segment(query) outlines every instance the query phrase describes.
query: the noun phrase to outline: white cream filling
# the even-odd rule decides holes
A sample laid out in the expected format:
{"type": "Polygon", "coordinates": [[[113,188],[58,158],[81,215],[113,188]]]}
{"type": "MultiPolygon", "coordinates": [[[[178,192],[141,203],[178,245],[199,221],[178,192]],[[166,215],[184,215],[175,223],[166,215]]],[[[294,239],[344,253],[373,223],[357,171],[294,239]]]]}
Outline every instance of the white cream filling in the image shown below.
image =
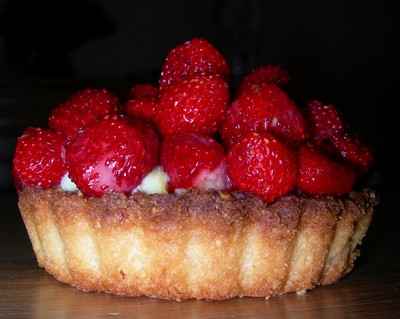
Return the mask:
{"type": "Polygon", "coordinates": [[[203,170],[197,177],[194,182],[194,187],[203,190],[223,190],[230,187],[230,183],[226,173],[226,166],[225,162],[223,162],[213,170],[203,170]]]}
{"type": "MultiPolygon", "coordinates": [[[[144,177],[140,185],[135,188],[131,193],[138,192],[142,192],[148,194],[160,194],[167,193],[168,176],[161,167],[162,166],[157,166],[149,173],[144,177]]],[[[63,191],[68,192],[75,192],[79,191],[77,186],[69,177],[67,172],[62,178],[59,186],[63,191]]]]}
{"type": "Polygon", "coordinates": [[[163,194],[169,192],[167,191],[168,175],[164,171],[161,166],[157,166],[148,174],[144,177],[140,185],[136,187],[133,191],[133,193],[138,192],[142,192],[148,194],[163,194]]]}
{"type": "MultiPolygon", "coordinates": [[[[141,192],[147,194],[163,194],[168,193],[168,182],[169,178],[168,176],[161,166],[157,166],[149,173],[144,177],[140,185],[138,185],[131,193],[141,192]]],[[[196,179],[194,187],[205,190],[222,190],[229,187],[229,181],[227,178],[225,170],[225,164],[223,163],[212,171],[204,170],[196,179]]],[[[62,178],[60,184],[61,189],[66,192],[78,192],[79,190],[77,186],[69,177],[67,172],[62,178]]],[[[175,192],[177,195],[181,195],[188,191],[188,189],[184,189],[176,189],[175,192]]]]}
{"type": "Polygon", "coordinates": [[[63,191],[68,192],[76,192],[79,190],[75,183],[70,179],[68,173],[66,173],[62,178],[60,183],[60,187],[63,191]]]}
{"type": "Polygon", "coordinates": [[[189,189],[181,188],[176,188],[174,192],[175,192],[176,195],[181,196],[179,195],[184,195],[185,193],[189,191],[189,189]]]}

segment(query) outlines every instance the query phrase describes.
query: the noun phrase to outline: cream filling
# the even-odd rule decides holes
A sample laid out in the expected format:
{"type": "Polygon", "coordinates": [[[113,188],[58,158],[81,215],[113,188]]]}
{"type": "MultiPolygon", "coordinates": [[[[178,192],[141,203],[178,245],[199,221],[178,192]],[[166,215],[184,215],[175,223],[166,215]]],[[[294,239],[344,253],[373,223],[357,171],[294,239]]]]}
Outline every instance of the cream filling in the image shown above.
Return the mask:
{"type": "Polygon", "coordinates": [[[68,192],[75,192],[79,191],[78,187],[76,185],[69,177],[68,173],[66,173],[62,178],[60,183],[60,187],[63,191],[68,192]]]}
{"type": "MultiPolygon", "coordinates": [[[[131,193],[141,192],[147,194],[163,194],[168,193],[167,187],[169,178],[168,176],[161,166],[157,166],[143,178],[142,182],[131,193]]],[[[225,169],[225,164],[222,164],[212,171],[206,170],[197,176],[194,187],[205,190],[222,190],[229,187],[229,182],[226,176],[225,169]]],[[[66,192],[78,192],[79,190],[76,184],[72,181],[67,172],[62,178],[60,184],[61,189],[66,192]]],[[[176,189],[175,192],[178,195],[185,193],[188,189],[176,189]]]]}
{"type": "Polygon", "coordinates": [[[213,170],[203,170],[197,177],[194,182],[194,187],[203,190],[222,190],[226,189],[230,187],[230,182],[227,176],[226,171],[226,166],[225,162],[223,162],[213,170]]]}
{"type": "MultiPolygon", "coordinates": [[[[168,176],[163,170],[160,166],[157,166],[149,173],[144,177],[140,185],[137,186],[133,191],[133,193],[138,192],[142,192],[148,194],[162,194],[167,193],[168,176]]],[[[68,192],[78,192],[79,190],[77,186],[70,178],[67,172],[62,178],[59,186],[63,191],[68,192]]]]}
{"type": "Polygon", "coordinates": [[[167,191],[168,175],[164,171],[161,166],[157,166],[148,174],[144,177],[140,185],[136,187],[133,191],[133,193],[138,192],[142,192],[148,194],[163,194],[169,192],[167,191]]]}

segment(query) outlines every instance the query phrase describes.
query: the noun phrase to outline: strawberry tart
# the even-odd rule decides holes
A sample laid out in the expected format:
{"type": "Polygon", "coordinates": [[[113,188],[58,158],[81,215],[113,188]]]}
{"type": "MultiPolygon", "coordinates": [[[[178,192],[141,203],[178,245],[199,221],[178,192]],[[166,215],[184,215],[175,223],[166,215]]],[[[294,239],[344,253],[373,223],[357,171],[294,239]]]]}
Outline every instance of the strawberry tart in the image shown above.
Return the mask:
{"type": "Polygon", "coordinates": [[[303,292],[316,286],[334,283],[350,271],[359,252],[357,248],[367,231],[377,202],[374,191],[359,187],[360,178],[373,166],[373,155],[369,147],[350,133],[336,107],[316,100],[310,101],[301,109],[284,90],[290,78],[286,70],[276,65],[261,66],[245,76],[234,95],[229,88],[230,69],[223,55],[205,39],[193,39],[174,48],[165,59],[158,85],[144,83],[134,85],[124,103],[106,89],[86,89],[78,92],[52,110],[47,128],[28,128],[18,140],[13,161],[13,173],[19,196],[19,207],[39,265],[58,280],[85,291],[96,291],[128,296],[145,296],[176,300],[193,299],[217,300],[248,296],[265,298],[290,292],[303,292]]]}

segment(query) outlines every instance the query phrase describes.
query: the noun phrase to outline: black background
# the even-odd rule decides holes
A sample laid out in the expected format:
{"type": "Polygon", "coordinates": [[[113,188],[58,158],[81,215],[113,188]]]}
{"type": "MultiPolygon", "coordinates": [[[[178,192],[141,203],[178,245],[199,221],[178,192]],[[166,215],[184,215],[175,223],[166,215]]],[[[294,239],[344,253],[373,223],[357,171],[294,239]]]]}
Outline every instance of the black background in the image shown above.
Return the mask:
{"type": "Polygon", "coordinates": [[[234,85],[243,74],[260,64],[277,63],[287,67],[292,79],[288,91],[301,107],[307,99],[316,97],[338,105],[355,131],[360,133],[376,149],[377,165],[372,180],[381,193],[389,195],[387,202],[395,201],[398,188],[397,175],[397,102],[393,97],[395,72],[391,53],[394,48],[391,44],[394,37],[392,15],[395,10],[384,1],[367,2],[349,1],[222,1],[86,1],[40,1],[0,0],[0,165],[1,191],[12,191],[8,170],[16,137],[27,125],[46,125],[48,110],[64,99],[74,90],[85,87],[108,87],[123,98],[132,82],[157,81],[163,59],[171,48],[184,41],[196,37],[205,37],[224,53],[232,68],[234,85]]]}

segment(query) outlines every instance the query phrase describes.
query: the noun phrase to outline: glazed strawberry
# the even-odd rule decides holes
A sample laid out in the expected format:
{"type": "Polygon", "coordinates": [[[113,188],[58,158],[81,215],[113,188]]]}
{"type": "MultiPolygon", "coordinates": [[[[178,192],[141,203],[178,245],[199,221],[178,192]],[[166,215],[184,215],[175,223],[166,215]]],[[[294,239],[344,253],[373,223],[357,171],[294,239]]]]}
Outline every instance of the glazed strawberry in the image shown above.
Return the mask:
{"type": "Polygon", "coordinates": [[[160,138],[158,134],[156,129],[151,122],[136,118],[132,118],[128,120],[131,126],[132,124],[142,135],[144,141],[144,145],[146,150],[146,157],[147,159],[143,162],[147,165],[146,170],[150,170],[159,164],[160,148],[160,138]]]}
{"type": "Polygon", "coordinates": [[[13,173],[17,187],[30,186],[44,188],[49,188],[53,186],[58,185],[62,177],[66,171],[64,160],[64,139],[62,135],[48,130],[37,128],[28,128],[18,140],[13,161],[13,173]]]}
{"type": "Polygon", "coordinates": [[[184,79],[186,79],[196,75],[221,75],[221,77],[227,79],[229,76],[230,71],[227,63],[221,53],[207,41],[203,39],[199,39],[195,38],[180,45],[170,51],[164,62],[162,69],[160,81],[160,88],[161,90],[168,86],[184,79]]]}
{"type": "Polygon", "coordinates": [[[340,163],[335,162],[308,145],[303,145],[299,151],[299,164],[298,187],[303,192],[313,195],[339,195],[347,193],[351,191],[356,179],[356,174],[351,168],[340,163]]]}
{"type": "Polygon", "coordinates": [[[214,139],[194,134],[180,134],[167,137],[163,143],[161,157],[161,163],[169,178],[168,186],[170,191],[181,188],[188,189],[186,188],[214,189],[225,189],[228,185],[228,181],[225,172],[224,149],[214,139]]]}
{"type": "Polygon", "coordinates": [[[266,66],[261,66],[257,68],[247,75],[244,78],[240,84],[238,91],[238,95],[239,95],[254,86],[258,86],[264,83],[270,83],[275,84],[279,86],[287,84],[289,80],[289,76],[286,70],[277,65],[264,65],[266,66]]]}
{"type": "Polygon", "coordinates": [[[230,147],[239,142],[248,132],[270,132],[290,142],[302,142],[306,137],[306,127],[304,119],[301,113],[297,107],[290,99],[284,91],[274,84],[264,84],[248,90],[240,96],[237,99],[228,110],[221,130],[221,134],[225,144],[230,147]]]}
{"type": "Polygon", "coordinates": [[[335,146],[336,150],[340,153],[343,158],[354,165],[364,171],[367,171],[372,165],[374,161],[372,150],[366,145],[360,142],[357,138],[351,137],[347,135],[341,136],[336,136],[332,138],[333,145],[335,146]]]}
{"type": "Polygon", "coordinates": [[[130,117],[136,117],[145,119],[151,121],[156,121],[158,109],[159,109],[159,101],[154,98],[144,98],[140,99],[132,99],[127,102],[125,106],[125,113],[130,117]]]}
{"type": "Polygon", "coordinates": [[[158,89],[157,87],[151,84],[145,83],[143,84],[137,84],[132,87],[130,91],[129,97],[132,99],[142,99],[153,98],[157,99],[159,94],[158,89]]]}
{"type": "Polygon", "coordinates": [[[233,186],[239,190],[252,193],[258,195],[267,202],[272,202],[277,198],[286,194],[294,188],[296,181],[297,167],[296,158],[293,152],[285,145],[271,135],[267,133],[260,134],[256,133],[250,133],[245,137],[229,151],[227,159],[227,170],[233,186]]]}
{"type": "Polygon", "coordinates": [[[141,129],[130,123],[125,119],[117,116],[108,116],[101,120],[91,125],[77,135],[76,139],[71,142],[67,147],[66,157],[69,168],[69,173],[71,178],[82,192],[88,196],[99,196],[109,192],[122,192],[129,194],[141,181],[144,176],[152,169],[156,159],[149,158],[149,149],[146,145],[145,135],[141,129]]]}
{"type": "Polygon", "coordinates": [[[71,140],[75,137],[79,130],[110,114],[116,114],[118,103],[117,98],[105,89],[86,89],[76,93],[68,100],[54,109],[49,118],[49,126],[55,130],[61,132],[71,140]]]}
{"type": "Polygon", "coordinates": [[[229,99],[229,95],[227,83],[218,76],[198,76],[179,82],[166,88],[161,95],[158,117],[158,125],[162,133],[166,135],[181,133],[188,133],[211,134],[215,132],[223,119],[226,107],[229,99]]]}
{"type": "Polygon", "coordinates": [[[334,137],[343,136],[345,129],[344,124],[342,118],[334,105],[330,104],[324,104],[319,101],[315,100],[308,103],[308,113],[311,131],[312,138],[315,144],[320,145],[325,141],[330,141],[334,137]]]}

